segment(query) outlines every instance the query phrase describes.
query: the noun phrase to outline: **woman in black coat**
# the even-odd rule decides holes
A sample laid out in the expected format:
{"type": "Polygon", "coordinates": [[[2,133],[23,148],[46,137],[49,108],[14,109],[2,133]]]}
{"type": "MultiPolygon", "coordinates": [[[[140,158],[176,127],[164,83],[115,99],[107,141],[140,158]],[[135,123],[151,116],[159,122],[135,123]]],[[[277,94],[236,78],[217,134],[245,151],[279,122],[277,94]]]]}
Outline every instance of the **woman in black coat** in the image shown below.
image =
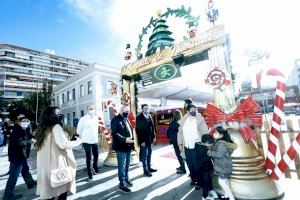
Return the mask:
{"type": "Polygon", "coordinates": [[[180,111],[178,110],[176,110],[174,114],[173,120],[172,121],[167,131],[167,136],[170,140],[170,144],[172,144],[174,148],[175,152],[179,162],[180,166],[180,167],[176,169],[178,170],[177,173],[180,174],[185,174],[186,172],[184,161],[180,154],[180,152],[177,140],[177,136],[179,125],[178,121],[181,119],[182,115],[180,111]]]}
{"type": "Polygon", "coordinates": [[[6,186],[3,198],[4,200],[11,199],[15,199],[20,196],[14,196],[14,189],[18,178],[20,174],[21,174],[29,190],[36,185],[36,181],[34,181],[29,171],[29,167],[27,161],[27,159],[29,156],[31,144],[30,140],[32,135],[29,132],[29,126],[30,122],[27,118],[23,117],[18,119],[17,123],[15,123],[13,130],[9,139],[8,150],[8,157],[10,162],[9,177],[6,186]]]}

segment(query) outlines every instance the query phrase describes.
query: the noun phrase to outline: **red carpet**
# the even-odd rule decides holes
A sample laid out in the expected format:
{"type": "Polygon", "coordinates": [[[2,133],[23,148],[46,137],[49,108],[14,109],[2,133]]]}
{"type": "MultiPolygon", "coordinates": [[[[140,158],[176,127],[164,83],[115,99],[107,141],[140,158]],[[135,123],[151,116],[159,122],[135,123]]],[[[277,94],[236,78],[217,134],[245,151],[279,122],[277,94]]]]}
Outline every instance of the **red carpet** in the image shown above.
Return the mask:
{"type": "Polygon", "coordinates": [[[170,158],[175,159],[177,159],[175,152],[169,152],[169,153],[161,155],[160,157],[170,158]]]}

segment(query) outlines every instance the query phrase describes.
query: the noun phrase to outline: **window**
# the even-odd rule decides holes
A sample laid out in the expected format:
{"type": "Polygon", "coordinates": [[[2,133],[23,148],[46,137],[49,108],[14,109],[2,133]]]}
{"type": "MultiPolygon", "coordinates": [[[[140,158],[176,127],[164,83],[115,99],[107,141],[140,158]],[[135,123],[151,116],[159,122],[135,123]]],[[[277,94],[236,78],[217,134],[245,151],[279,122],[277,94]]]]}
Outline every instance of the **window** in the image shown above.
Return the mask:
{"type": "Polygon", "coordinates": [[[84,115],[84,110],[82,110],[80,112],[82,118],[84,115]]]}
{"type": "Polygon", "coordinates": [[[22,96],[22,92],[17,92],[17,96],[22,96]]]}
{"type": "Polygon", "coordinates": [[[70,100],[70,92],[68,90],[67,95],[67,102],[71,101],[70,100]]]}
{"type": "Polygon", "coordinates": [[[76,118],[76,112],[73,112],[73,119],[76,118]]]}
{"type": "Polygon", "coordinates": [[[62,94],[62,103],[65,103],[65,96],[66,95],[62,94]]]}
{"type": "Polygon", "coordinates": [[[75,97],[75,89],[72,89],[72,98],[74,101],[75,97]]]}
{"type": "Polygon", "coordinates": [[[67,113],[67,124],[70,125],[71,124],[70,121],[71,123],[70,118],[70,113],[67,113]]]}
{"type": "Polygon", "coordinates": [[[57,96],[57,105],[55,106],[59,106],[59,96],[57,96]]]}
{"type": "Polygon", "coordinates": [[[90,80],[88,83],[88,94],[91,94],[92,92],[92,82],[90,80]]]}
{"type": "Polygon", "coordinates": [[[84,96],[84,86],[82,85],[80,85],[80,97],[84,96]]]}

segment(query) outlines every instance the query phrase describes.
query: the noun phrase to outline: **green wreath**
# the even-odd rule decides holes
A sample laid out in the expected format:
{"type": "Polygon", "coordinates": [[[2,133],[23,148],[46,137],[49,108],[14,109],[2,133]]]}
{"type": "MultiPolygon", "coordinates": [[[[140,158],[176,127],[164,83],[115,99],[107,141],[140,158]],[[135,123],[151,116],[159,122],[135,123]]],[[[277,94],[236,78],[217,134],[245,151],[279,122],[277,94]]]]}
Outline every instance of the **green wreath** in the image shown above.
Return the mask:
{"type": "MultiPolygon", "coordinates": [[[[191,7],[190,7],[187,9],[182,5],[180,8],[176,9],[167,8],[167,11],[163,14],[160,16],[163,17],[169,18],[167,17],[175,15],[175,17],[183,18],[187,19],[186,24],[189,24],[189,22],[193,22],[195,27],[197,27],[199,23],[200,16],[197,16],[195,17],[191,15],[191,7]]],[[[139,41],[137,46],[135,50],[136,56],[138,59],[142,48],[143,38],[148,32],[147,32],[149,28],[154,27],[154,26],[156,22],[156,18],[155,20],[152,16],[151,18],[148,25],[147,26],[142,28],[142,32],[143,33],[139,34],[139,41]]]]}

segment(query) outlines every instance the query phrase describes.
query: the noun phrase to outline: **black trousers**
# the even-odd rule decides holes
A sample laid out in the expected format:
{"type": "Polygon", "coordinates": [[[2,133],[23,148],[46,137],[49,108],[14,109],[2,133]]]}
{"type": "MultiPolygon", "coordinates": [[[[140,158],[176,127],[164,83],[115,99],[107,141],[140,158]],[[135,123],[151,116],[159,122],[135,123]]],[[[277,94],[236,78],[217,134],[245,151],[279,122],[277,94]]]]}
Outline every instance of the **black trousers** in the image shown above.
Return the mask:
{"type": "Polygon", "coordinates": [[[91,166],[93,165],[93,170],[94,168],[95,172],[98,172],[98,157],[99,153],[98,148],[98,143],[94,144],[83,143],[83,145],[86,155],[86,164],[89,178],[91,175],[92,177],[92,170],[91,166]],[[92,154],[93,156],[93,164],[92,161],[92,154]]]}
{"type": "MultiPolygon", "coordinates": [[[[57,200],[67,200],[67,192],[63,193],[62,194],[58,196],[57,200]]],[[[56,198],[52,197],[54,198],[48,199],[49,200],[53,200],[56,198]]]]}
{"type": "Polygon", "coordinates": [[[174,145],[173,143],[174,150],[180,165],[181,170],[185,171],[185,166],[183,158],[181,157],[179,147],[177,143],[175,143],[174,145]]]}
{"type": "Polygon", "coordinates": [[[213,190],[212,181],[213,175],[213,171],[204,171],[201,169],[199,169],[197,175],[199,176],[198,181],[199,179],[199,186],[203,188],[203,197],[205,198],[207,197],[210,190],[213,190]]]}

